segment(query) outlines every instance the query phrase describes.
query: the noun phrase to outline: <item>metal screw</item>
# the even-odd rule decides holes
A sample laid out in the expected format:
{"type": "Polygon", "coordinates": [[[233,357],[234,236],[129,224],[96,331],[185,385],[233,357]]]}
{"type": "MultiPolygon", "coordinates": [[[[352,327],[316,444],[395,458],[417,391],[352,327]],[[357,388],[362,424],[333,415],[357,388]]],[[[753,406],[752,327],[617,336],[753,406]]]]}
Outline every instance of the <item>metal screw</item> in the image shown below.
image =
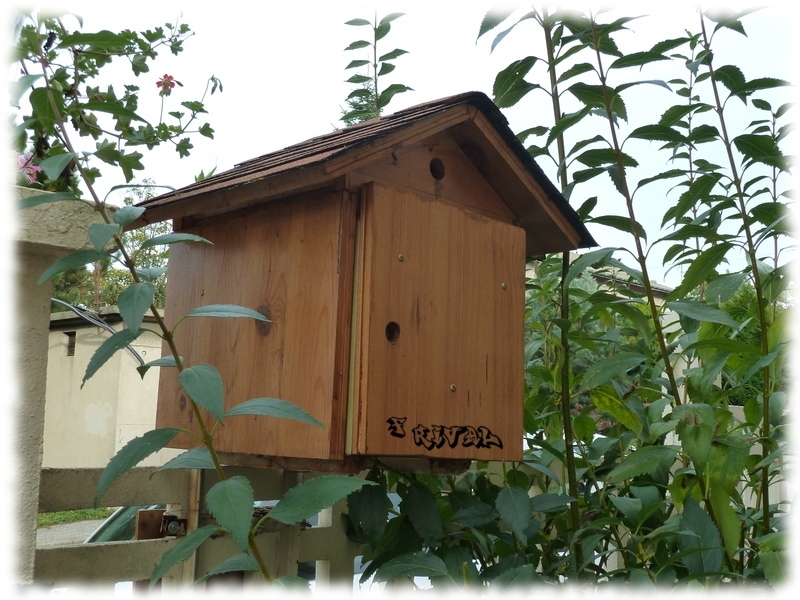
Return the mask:
{"type": "Polygon", "coordinates": [[[403,256],[405,255],[401,254],[398,256],[398,260],[401,262],[403,262],[405,257],[403,256]]]}
{"type": "Polygon", "coordinates": [[[502,282],[501,287],[504,291],[505,290],[507,289],[507,285],[506,282],[502,282]]]}
{"type": "Polygon", "coordinates": [[[455,384],[454,384],[450,386],[451,393],[452,392],[456,392],[456,388],[457,389],[455,384]]]}

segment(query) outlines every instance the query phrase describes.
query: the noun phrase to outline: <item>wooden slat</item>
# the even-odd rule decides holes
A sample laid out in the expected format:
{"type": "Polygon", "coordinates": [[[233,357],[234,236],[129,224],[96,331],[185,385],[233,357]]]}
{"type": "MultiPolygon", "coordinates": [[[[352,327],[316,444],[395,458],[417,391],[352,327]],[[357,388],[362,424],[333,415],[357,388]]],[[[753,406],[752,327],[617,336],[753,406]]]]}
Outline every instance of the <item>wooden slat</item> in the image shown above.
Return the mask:
{"type": "MultiPolygon", "coordinates": [[[[189,483],[189,472],[181,470],[172,470],[156,472],[154,468],[141,467],[129,470],[113,483],[100,500],[100,506],[122,506],[156,504],[180,504],[186,501],[189,483]]],[[[41,473],[39,504],[39,512],[53,512],[89,508],[93,506],[98,482],[103,469],[63,469],[45,468],[41,473]]]]}
{"type": "MultiPolygon", "coordinates": [[[[35,554],[34,581],[38,584],[93,584],[150,579],[154,565],[159,562],[164,552],[176,544],[176,538],[163,538],[154,540],[87,544],[76,544],[59,547],[38,548],[35,554]]],[[[178,566],[170,572],[169,577],[179,576],[182,568],[178,566]]]]}
{"type": "Polygon", "coordinates": [[[379,456],[417,456],[460,459],[522,460],[523,342],[525,249],[524,230],[409,191],[375,183],[365,208],[364,283],[361,344],[359,353],[361,380],[358,390],[364,453],[379,456]],[[400,333],[393,339],[394,323],[400,333]],[[395,418],[397,428],[387,423],[395,418]]]}

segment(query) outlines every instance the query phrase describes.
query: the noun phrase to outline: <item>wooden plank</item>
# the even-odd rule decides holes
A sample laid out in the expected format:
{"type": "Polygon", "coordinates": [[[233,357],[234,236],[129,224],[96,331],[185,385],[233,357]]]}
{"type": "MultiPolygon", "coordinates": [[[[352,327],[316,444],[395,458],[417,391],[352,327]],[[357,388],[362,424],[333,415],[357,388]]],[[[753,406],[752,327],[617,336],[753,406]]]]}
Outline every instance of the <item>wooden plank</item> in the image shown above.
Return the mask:
{"type": "Polygon", "coordinates": [[[447,131],[460,146],[472,145],[481,149],[483,160],[479,170],[517,217],[519,225],[526,230],[526,255],[532,255],[576,249],[580,241],[580,237],[561,212],[552,202],[530,172],[510,150],[497,131],[481,111],[472,108],[473,118],[469,124],[458,124],[447,131]]]}
{"type": "MultiPolygon", "coordinates": [[[[488,217],[513,224],[516,218],[514,214],[447,132],[441,132],[412,145],[406,146],[365,165],[355,171],[366,181],[378,181],[428,194],[438,199],[451,202],[488,217]]],[[[472,160],[480,160],[476,155],[482,152],[478,147],[471,147],[472,160]]]]}
{"type": "MultiPolygon", "coordinates": [[[[150,579],[154,565],[159,562],[164,552],[176,544],[176,538],[162,538],[152,540],[87,544],[77,544],[59,547],[37,548],[35,553],[34,580],[35,584],[93,584],[150,579]]],[[[177,566],[169,572],[169,577],[180,577],[182,566],[177,566]]]]}
{"type": "Polygon", "coordinates": [[[365,208],[364,303],[361,308],[364,330],[359,358],[361,362],[360,402],[362,406],[363,448],[368,455],[505,460],[522,460],[523,342],[525,250],[524,230],[405,190],[375,183],[365,208]]]}
{"type": "MultiPolygon", "coordinates": [[[[338,321],[347,313],[339,308],[339,295],[348,284],[342,280],[348,270],[339,268],[346,261],[347,230],[342,221],[352,216],[347,191],[286,203],[240,217],[204,223],[185,231],[208,238],[215,244],[182,244],[172,248],[165,315],[170,326],[193,307],[217,303],[241,305],[265,313],[272,323],[263,323],[248,319],[189,319],[181,323],[175,338],[186,365],[211,364],[220,372],[224,383],[226,410],[254,397],[272,397],[292,401],[312,414],[326,428],[315,427],[301,422],[254,416],[231,417],[217,432],[214,444],[222,452],[305,458],[329,458],[343,440],[343,400],[337,396],[337,369],[346,356],[337,352],[337,337],[345,330],[338,321]]],[[[178,383],[176,370],[162,369],[156,426],[200,429],[178,383]]],[[[175,447],[192,447],[198,442],[185,434],[175,439],[175,447]]]]}
{"type": "MultiPolygon", "coordinates": [[[[100,506],[120,506],[158,504],[185,504],[189,488],[190,472],[181,470],[170,470],[158,472],[153,468],[140,467],[131,469],[116,480],[100,500],[100,506]]],[[[99,468],[75,469],[60,469],[46,468],[41,471],[39,498],[39,512],[53,512],[89,508],[93,506],[98,481],[103,470],[99,468]]]]}

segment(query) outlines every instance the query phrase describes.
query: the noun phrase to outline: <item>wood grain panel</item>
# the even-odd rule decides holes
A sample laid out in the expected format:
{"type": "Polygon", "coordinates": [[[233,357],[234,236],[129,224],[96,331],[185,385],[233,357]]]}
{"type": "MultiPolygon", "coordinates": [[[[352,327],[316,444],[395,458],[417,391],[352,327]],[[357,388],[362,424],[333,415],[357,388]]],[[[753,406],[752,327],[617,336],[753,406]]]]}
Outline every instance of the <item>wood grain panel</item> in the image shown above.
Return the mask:
{"type": "Polygon", "coordinates": [[[359,447],[367,454],[503,460],[521,460],[523,381],[523,332],[525,235],[522,229],[411,191],[374,183],[364,206],[363,295],[360,311],[362,326],[359,353],[361,379],[357,389],[363,438],[359,447]]]}
{"type": "MultiPolygon", "coordinates": [[[[253,397],[275,397],[291,401],[304,408],[325,425],[324,429],[293,421],[251,416],[230,417],[216,435],[217,447],[222,451],[286,457],[339,458],[343,455],[344,398],[342,392],[348,345],[339,336],[349,336],[349,296],[340,307],[340,294],[352,285],[352,243],[346,240],[354,228],[355,209],[348,193],[338,192],[317,198],[287,203],[244,216],[207,223],[185,230],[211,240],[214,244],[180,244],[173,247],[170,258],[166,319],[171,324],[193,307],[218,303],[242,305],[267,314],[272,323],[263,323],[250,319],[195,318],[183,321],[175,338],[187,365],[210,363],[220,371],[224,382],[226,410],[253,397]]],[[[177,426],[197,429],[190,406],[183,396],[175,369],[163,369],[160,385],[157,427],[177,426]]],[[[175,447],[190,447],[197,444],[190,435],[176,437],[175,447]]]]}

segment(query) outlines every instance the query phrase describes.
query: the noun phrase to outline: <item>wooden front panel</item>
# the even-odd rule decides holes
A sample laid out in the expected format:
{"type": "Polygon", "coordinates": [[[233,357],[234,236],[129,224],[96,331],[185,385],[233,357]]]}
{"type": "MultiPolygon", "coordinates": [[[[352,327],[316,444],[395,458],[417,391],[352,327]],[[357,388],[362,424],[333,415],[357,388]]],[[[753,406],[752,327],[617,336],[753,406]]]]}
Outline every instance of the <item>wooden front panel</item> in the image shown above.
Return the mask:
{"type": "MultiPolygon", "coordinates": [[[[342,192],[316,198],[297,200],[254,213],[200,225],[184,230],[208,238],[214,245],[186,243],[171,247],[166,314],[169,326],[193,307],[220,303],[241,305],[268,314],[271,324],[243,318],[190,318],[180,323],[175,340],[187,366],[210,363],[223,375],[226,409],[256,397],[273,397],[291,401],[302,407],[325,425],[325,429],[294,421],[252,416],[230,417],[216,433],[217,448],[224,452],[311,458],[339,458],[343,457],[352,280],[355,206],[348,193],[342,192]]],[[[179,386],[175,369],[164,368],[161,375],[157,419],[157,427],[182,427],[197,430],[191,408],[179,386]]],[[[195,438],[183,434],[174,440],[177,448],[197,445],[195,438]]]]}
{"type": "Polygon", "coordinates": [[[368,186],[364,208],[363,279],[359,312],[362,320],[359,343],[360,377],[356,387],[357,406],[355,452],[373,455],[500,460],[521,460],[522,454],[525,233],[516,226],[487,218],[422,194],[376,183],[368,186]]]}

